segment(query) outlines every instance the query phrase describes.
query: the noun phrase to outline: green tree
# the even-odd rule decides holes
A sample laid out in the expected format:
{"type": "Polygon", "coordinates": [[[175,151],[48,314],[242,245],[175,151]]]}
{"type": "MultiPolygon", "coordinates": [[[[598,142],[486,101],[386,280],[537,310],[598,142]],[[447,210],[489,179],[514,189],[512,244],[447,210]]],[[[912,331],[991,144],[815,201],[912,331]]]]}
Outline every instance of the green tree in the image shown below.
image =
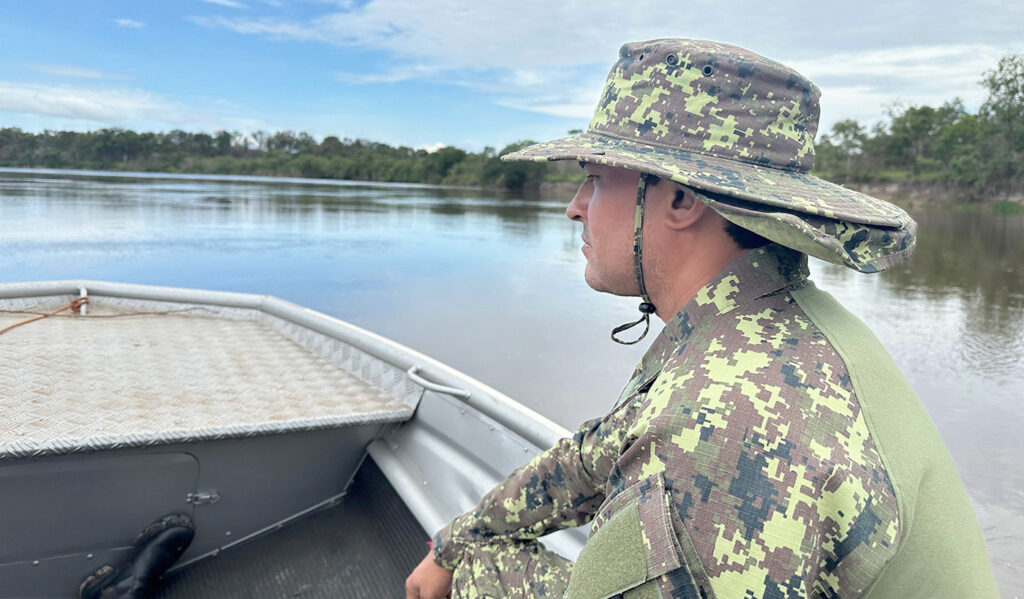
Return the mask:
{"type": "Polygon", "coordinates": [[[466,158],[467,154],[464,150],[448,146],[426,155],[421,158],[424,163],[428,177],[431,182],[440,182],[444,180],[454,165],[462,161],[466,158]]]}
{"type": "Polygon", "coordinates": [[[328,136],[323,139],[319,147],[319,152],[324,155],[331,156],[335,156],[342,155],[344,151],[344,146],[337,136],[328,136]]]}
{"type": "Polygon", "coordinates": [[[998,178],[1008,181],[1019,182],[1024,174],[1024,87],[1024,54],[1010,54],[1000,59],[996,67],[985,73],[980,83],[988,90],[988,95],[980,110],[980,116],[985,122],[992,155],[994,175],[998,178]]]}
{"type": "Polygon", "coordinates": [[[535,183],[542,180],[546,165],[534,162],[505,162],[500,160],[499,156],[519,150],[537,142],[529,141],[520,141],[509,145],[498,152],[498,156],[489,158],[485,165],[482,179],[484,184],[499,185],[515,190],[521,190],[529,183],[535,183]]]}
{"type": "Polygon", "coordinates": [[[839,120],[834,124],[830,133],[824,136],[816,154],[817,167],[821,170],[827,170],[835,176],[845,177],[852,177],[857,170],[867,136],[863,126],[855,120],[849,119],[839,120]]]}
{"type": "Polygon", "coordinates": [[[226,156],[230,154],[232,149],[233,143],[237,135],[222,130],[215,133],[214,144],[216,155],[221,156],[226,156]]]}

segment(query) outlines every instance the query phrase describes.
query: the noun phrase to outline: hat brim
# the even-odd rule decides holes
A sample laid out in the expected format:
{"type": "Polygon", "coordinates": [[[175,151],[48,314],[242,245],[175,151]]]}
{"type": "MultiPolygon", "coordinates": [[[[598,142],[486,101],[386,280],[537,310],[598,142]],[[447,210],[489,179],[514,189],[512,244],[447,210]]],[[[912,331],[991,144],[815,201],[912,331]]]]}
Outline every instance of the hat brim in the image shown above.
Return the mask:
{"type": "Polygon", "coordinates": [[[823,180],[805,173],[764,166],[721,157],[631,141],[589,131],[582,134],[533,145],[501,157],[505,161],[545,161],[572,160],[601,164],[645,172],[689,186],[738,199],[776,207],[789,211],[869,226],[905,229],[914,222],[905,211],[890,203],[823,180]]]}
{"type": "Polygon", "coordinates": [[[795,212],[764,204],[720,196],[712,199],[697,189],[697,196],[726,220],[784,246],[832,263],[846,266],[864,273],[878,272],[900,263],[910,256],[916,245],[916,224],[912,219],[905,227],[897,228],[874,226],[795,212]]]}

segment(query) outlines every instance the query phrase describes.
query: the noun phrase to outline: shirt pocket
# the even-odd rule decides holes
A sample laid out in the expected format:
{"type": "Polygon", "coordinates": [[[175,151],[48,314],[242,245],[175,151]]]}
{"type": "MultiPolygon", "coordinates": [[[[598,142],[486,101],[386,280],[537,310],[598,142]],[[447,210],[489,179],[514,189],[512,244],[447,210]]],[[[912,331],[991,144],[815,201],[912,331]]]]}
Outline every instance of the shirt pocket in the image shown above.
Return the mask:
{"type": "Polygon", "coordinates": [[[623,594],[627,597],[660,597],[654,579],[683,566],[682,552],[672,525],[669,501],[662,475],[658,474],[630,486],[611,499],[594,518],[599,527],[586,543],[573,567],[565,599],[605,599],[623,594]]]}

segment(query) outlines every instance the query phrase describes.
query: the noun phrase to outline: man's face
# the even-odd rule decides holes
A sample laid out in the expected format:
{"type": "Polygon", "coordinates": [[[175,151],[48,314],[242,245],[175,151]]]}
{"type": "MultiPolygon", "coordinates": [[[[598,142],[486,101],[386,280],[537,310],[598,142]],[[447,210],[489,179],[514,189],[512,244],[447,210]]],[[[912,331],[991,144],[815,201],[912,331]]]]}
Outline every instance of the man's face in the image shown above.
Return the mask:
{"type": "Polygon", "coordinates": [[[582,251],[587,260],[585,279],[593,289],[619,295],[638,295],[638,290],[633,271],[633,242],[636,194],[640,176],[638,172],[609,166],[585,163],[583,167],[587,177],[568,207],[566,213],[569,218],[583,224],[582,238],[583,244],[582,251]]]}

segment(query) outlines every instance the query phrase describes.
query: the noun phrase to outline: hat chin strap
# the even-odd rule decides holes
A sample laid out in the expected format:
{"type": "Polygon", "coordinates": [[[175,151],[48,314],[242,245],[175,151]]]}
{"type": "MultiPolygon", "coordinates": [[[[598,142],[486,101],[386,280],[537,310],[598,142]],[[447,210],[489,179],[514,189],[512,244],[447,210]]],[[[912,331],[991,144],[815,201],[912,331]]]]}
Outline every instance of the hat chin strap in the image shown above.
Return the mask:
{"type": "Polygon", "coordinates": [[[636,344],[644,338],[649,331],[650,314],[655,312],[656,308],[651,302],[646,290],[644,282],[642,252],[642,237],[644,218],[644,206],[646,193],[647,179],[646,175],[641,174],[636,195],[636,205],[633,256],[635,278],[642,301],[638,308],[642,314],[641,318],[633,322],[624,324],[614,328],[611,334],[612,340],[618,343],[628,345],[636,344]],[[644,330],[636,340],[629,341],[620,339],[615,336],[642,323],[644,324],[644,330]]]}

